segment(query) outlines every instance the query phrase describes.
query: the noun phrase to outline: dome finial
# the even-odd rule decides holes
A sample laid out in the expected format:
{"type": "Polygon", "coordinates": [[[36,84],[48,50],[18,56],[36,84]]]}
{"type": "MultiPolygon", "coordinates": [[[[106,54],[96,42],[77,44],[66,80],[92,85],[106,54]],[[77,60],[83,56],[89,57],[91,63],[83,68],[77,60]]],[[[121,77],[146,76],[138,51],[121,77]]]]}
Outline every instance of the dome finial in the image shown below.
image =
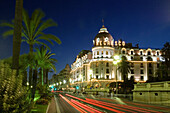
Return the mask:
{"type": "Polygon", "coordinates": [[[104,28],[105,27],[104,24],[104,19],[102,19],[102,23],[103,23],[102,27],[104,28]]]}

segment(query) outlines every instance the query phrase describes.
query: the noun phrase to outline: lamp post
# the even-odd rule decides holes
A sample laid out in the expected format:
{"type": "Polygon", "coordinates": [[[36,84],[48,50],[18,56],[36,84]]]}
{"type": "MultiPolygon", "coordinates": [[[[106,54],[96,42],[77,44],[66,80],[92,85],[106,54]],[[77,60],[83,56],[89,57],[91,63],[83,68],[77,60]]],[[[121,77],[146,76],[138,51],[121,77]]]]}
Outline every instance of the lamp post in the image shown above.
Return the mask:
{"type": "Polygon", "coordinates": [[[116,54],[113,58],[113,63],[116,67],[116,76],[115,74],[116,82],[116,97],[118,93],[118,87],[117,76],[117,72],[118,64],[120,61],[120,57],[117,55],[116,54]]]}

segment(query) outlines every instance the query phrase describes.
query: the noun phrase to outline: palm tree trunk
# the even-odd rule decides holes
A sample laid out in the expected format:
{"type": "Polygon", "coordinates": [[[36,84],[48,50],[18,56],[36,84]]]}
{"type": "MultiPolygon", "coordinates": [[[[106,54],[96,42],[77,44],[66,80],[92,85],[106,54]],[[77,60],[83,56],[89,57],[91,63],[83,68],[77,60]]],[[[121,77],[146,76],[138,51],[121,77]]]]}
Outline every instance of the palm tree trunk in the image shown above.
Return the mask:
{"type": "Polygon", "coordinates": [[[44,85],[43,76],[44,75],[43,72],[43,67],[41,70],[42,74],[41,72],[41,79],[42,87],[44,85]]]}
{"type": "Polygon", "coordinates": [[[48,85],[48,71],[50,70],[46,69],[46,75],[45,73],[46,77],[46,85],[48,85]]]}
{"type": "Polygon", "coordinates": [[[13,43],[13,50],[12,65],[12,69],[17,70],[17,74],[19,74],[19,58],[20,52],[21,40],[22,24],[22,14],[23,4],[23,0],[16,0],[15,13],[14,28],[13,43]]]}
{"type": "Polygon", "coordinates": [[[37,69],[34,69],[33,72],[33,82],[32,95],[32,99],[34,100],[36,90],[37,80],[37,69]]]}
{"type": "MultiPolygon", "coordinates": [[[[32,77],[33,72],[32,65],[29,67],[29,88],[31,88],[33,78],[32,77]]],[[[32,63],[33,51],[33,45],[28,46],[30,47],[30,53],[29,53],[31,61],[32,63]]]]}

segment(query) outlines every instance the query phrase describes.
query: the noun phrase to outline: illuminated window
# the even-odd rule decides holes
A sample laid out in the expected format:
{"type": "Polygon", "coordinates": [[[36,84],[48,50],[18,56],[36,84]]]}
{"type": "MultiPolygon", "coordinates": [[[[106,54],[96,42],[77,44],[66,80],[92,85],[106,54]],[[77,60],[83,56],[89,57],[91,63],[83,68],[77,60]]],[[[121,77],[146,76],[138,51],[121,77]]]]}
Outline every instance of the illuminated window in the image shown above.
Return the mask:
{"type": "Polygon", "coordinates": [[[107,38],[106,36],[105,41],[108,41],[108,37],[107,38]]]}
{"type": "Polygon", "coordinates": [[[108,51],[106,51],[106,55],[108,55],[108,51]]]}
{"type": "Polygon", "coordinates": [[[99,51],[97,51],[97,55],[99,55],[99,51]]]}

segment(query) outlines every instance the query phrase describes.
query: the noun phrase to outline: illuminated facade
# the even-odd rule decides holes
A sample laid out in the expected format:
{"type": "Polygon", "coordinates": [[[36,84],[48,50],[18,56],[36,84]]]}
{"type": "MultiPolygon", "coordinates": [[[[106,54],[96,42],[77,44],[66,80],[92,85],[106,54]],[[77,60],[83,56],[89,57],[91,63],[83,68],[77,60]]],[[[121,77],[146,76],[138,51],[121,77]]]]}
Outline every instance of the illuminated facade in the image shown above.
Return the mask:
{"type": "Polygon", "coordinates": [[[116,77],[116,73],[117,65],[113,65],[113,56],[118,55],[121,59],[121,56],[126,56],[127,60],[130,62],[131,68],[131,73],[128,74],[128,78],[133,77],[136,81],[145,82],[148,78],[150,76],[154,76],[155,69],[156,70],[159,66],[159,62],[164,60],[162,56],[161,58],[161,51],[157,49],[142,49],[137,46],[133,47],[131,43],[124,43],[126,42],[121,40],[115,41],[113,38],[107,30],[107,28],[103,26],[100,30],[98,34],[96,36],[93,41],[93,47],[91,52],[87,51],[77,56],[76,60],[75,61],[71,66],[71,80],[72,86],[78,85],[82,87],[90,86],[103,88],[108,87],[111,82],[115,82],[116,80],[121,81],[123,81],[121,73],[117,69],[117,80],[116,77]]]}

